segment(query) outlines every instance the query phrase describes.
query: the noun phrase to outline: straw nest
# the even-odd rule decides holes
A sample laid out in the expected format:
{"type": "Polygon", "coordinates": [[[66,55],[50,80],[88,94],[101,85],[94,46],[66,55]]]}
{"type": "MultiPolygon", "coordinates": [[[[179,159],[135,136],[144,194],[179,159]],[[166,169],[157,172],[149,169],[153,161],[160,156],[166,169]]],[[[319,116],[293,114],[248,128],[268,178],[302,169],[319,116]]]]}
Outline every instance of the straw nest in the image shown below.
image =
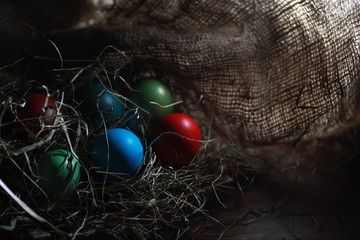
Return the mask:
{"type": "MultiPolygon", "coordinates": [[[[112,56],[120,55],[124,60],[124,65],[113,67],[104,53],[96,58],[78,61],[72,61],[60,58],[52,59],[44,57],[35,57],[31,59],[22,59],[10,66],[4,66],[2,70],[7,78],[0,88],[1,109],[0,114],[1,149],[0,154],[0,175],[2,191],[1,196],[1,228],[33,234],[35,238],[45,232],[59,238],[75,238],[88,235],[98,231],[104,231],[118,238],[134,238],[139,239],[162,238],[163,229],[172,229],[178,238],[190,228],[192,217],[199,214],[220,224],[217,220],[207,214],[206,205],[209,194],[216,194],[217,188],[230,181],[236,181],[238,176],[246,178],[255,171],[248,162],[244,154],[233,148],[216,143],[211,127],[205,122],[198,122],[203,134],[203,142],[201,150],[191,165],[177,170],[161,165],[146,138],[149,128],[146,118],[139,117],[141,126],[139,134],[145,152],[143,161],[137,173],[133,176],[110,184],[98,179],[89,161],[89,151],[92,141],[100,134],[105,131],[104,127],[92,128],[82,119],[74,94],[77,86],[91,82],[99,82],[110,86],[118,92],[118,96],[126,102],[126,98],[122,94],[125,89],[131,88],[132,82],[143,75],[154,75],[144,67],[144,74],[128,59],[121,52],[109,47],[112,56]],[[36,175],[34,168],[44,152],[57,148],[65,149],[77,156],[81,169],[81,180],[73,197],[64,196],[54,199],[47,195],[36,183],[36,175]],[[66,114],[58,114],[53,124],[47,125],[40,121],[40,128],[35,131],[28,129],[17,115],[17,110],[24,106],[24,96],[30,92],[41,92],[57,100],[57,108],[63,108],[66,114]]],[[[194,116],[185,90],[173,87],[170,79],[159,77],[168,84],[176,99],[177,111],[185,112],[194,116]]],[[[130,109],[117,124],[121,125],[138,112],[130,109]]]]}

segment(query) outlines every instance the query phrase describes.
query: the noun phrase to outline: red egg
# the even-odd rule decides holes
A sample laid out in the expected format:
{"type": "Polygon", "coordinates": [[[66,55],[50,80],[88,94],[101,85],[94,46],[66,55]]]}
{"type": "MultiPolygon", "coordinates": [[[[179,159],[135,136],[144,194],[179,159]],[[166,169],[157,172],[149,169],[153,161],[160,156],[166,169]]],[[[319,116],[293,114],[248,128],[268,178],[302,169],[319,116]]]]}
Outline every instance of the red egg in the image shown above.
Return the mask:
{"type": "Polygon", "coordinates": [[[202,144],[201,142],[202,138],[200,129],[194,120],[190,117],[184,114],[178,113],[173,113],[162,118],[158,123],[152,132],[150,138],[153,143],[152,145],[153,149],[163,165],[170,166],[178,169],[184,166],[188,166],[197,154],[202,144]]]}
{"type": "MultiPolygon", "coordinates": [[[[37,130],[40,126],[40,121],[47,125],[53,124],[55,119],[55,115],[57,115],[57,110],[54,99],[44,94],[35,93],[26,95],[25,98],[26,103],[24,107],[18,107],[17,113],[19,118],[32,130],[37,130]]],[[[60,109],[60,114],[63,115],[64,113],[63,109],[60,109]]]]}

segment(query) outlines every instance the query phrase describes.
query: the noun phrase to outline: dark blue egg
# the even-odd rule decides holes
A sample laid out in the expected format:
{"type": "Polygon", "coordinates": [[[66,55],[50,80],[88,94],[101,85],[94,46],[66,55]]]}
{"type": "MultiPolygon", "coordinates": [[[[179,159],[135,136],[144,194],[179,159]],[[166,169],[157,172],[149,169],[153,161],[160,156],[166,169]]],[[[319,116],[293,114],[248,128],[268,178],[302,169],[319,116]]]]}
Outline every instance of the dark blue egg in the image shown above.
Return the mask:
{"type": "Polygon", "coordinates": [[[121,127],[129,130],[136,134],[138,133],[139,125],[139,118],[140,116],[135,111],[131,110],[129,110],[125,119],[124,123],[121,127]]]}
{"type": "Polygon", "coordinates": [[[103,126],[103,122],[108,126],[116,123],[123,117],[124,113],[124,105],[122,101],[116,96],[116,92],[108,87],[100,83],[80,87],[76,93],[76,99],[80,104],[79,108],[82,115],[87,122],[92,124],[95,127],[103,126]]]}
{"type": "Polygon", "coordinates": [[[138,119],[134,116],[132,117],[127,121],[126,126],[129,130],[136,134],[138,130],[138,119]]]}
{"type": "Polygon", "coordinates": [[[131,176],[135,174],[140,166],[144,156],[144,152],[142,144],[138,137],[129,130],[118,128],[113,129],[109,130],[98,137],[93,143],[90,159],[94,167],[98,167],[98,175],[102,178],[104,178],[107,172],[107,181],[116,181],[122,178],[131,176]]]}

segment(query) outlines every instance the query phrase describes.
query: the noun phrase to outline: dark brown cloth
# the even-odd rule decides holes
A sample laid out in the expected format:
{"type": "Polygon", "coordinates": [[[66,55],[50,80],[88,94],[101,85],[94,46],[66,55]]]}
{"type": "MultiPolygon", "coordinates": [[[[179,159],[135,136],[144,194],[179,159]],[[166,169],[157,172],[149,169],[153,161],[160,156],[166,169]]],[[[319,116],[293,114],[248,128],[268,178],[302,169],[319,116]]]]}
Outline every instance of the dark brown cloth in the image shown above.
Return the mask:
{"type": "MultiPolygon", "coordinates": [[[[156,63],[159,69],[169,69],[176,80],[176,85],[186,91],[195,91],[192,102],[202,99],[200,103],[207,120],[212,122],[218,134],[248,144],[268,143],[293,140],[301,136],[312,137],[327,135],[344,128],[355,121],[358,107],[359,52],[358,48],[359,16],[359,3],[355,1],[294,1],[290,0],[272,1],[268,0],[244,1],[191,0],[159,1],[133,1],[126,5],[123,1],[117,1],[113,6],[101,9],[103,17],[94,30],[89,28],[58,32],[48,36],[66,57],[97,55],[106,45],[113,45],[132,59],[156,63]]],[[[34,55],[39,53],[35,46],[39,47],[42,54],[50,54],[51,50],[36,44],[27,48],[27,54],[34,55]]]]}

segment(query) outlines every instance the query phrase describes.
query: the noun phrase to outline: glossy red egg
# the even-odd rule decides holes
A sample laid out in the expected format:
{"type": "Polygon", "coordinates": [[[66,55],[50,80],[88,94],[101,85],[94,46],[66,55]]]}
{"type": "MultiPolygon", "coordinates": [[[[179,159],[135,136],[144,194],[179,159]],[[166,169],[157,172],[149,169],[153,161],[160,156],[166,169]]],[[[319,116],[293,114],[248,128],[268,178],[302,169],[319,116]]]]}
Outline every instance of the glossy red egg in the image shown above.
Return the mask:
{"type": "Polygon", "coordinates": [[[152,145],[153,149],[163,165],[170,166],[176,169],[189,165],[197,154],[202,144],[201,142],[202,138],[201,132],[196,122],[190,117],[184,114],[178,113],[173,113],[162,118],[158,123],[152,132],[150,138],[153,143],[152,145]]]}
{"type": "MultiPolygon", "coordinates": [[[[55,117],[57,114],[57,110],[54,99],[44,94],[36,93],[32,93],[25,96],[25,107],[18,107],[17,112],[20,119],[33,130],[37,130],[40,126],[41,121],[46,125],[50,125],[54,123],[55,117]]],[[[63,115],[64,113],[63,109],[60,109],[60,114],[63,115]]]]}

